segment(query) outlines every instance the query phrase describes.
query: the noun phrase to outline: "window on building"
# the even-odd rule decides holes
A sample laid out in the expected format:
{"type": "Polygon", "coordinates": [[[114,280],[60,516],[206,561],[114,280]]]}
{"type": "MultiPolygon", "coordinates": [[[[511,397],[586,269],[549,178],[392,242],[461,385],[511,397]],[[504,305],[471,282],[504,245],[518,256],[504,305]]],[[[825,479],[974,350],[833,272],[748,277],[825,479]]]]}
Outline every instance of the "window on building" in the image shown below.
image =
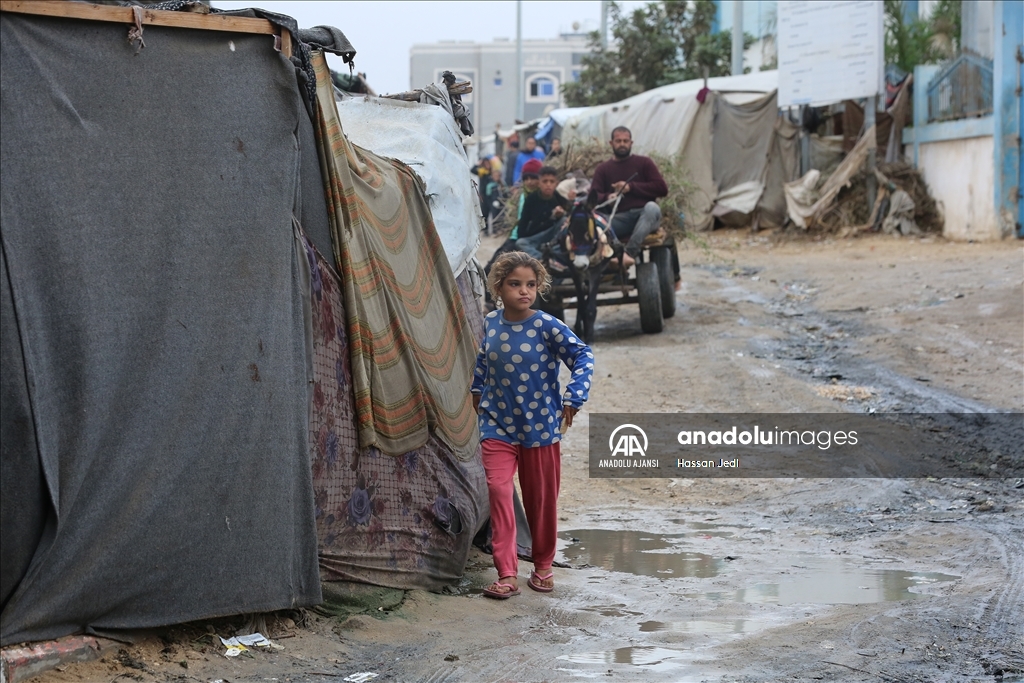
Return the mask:
{"type": "Polygon", "coordinates": [[[544,73],[534,75],[528,78],[526,85],[527,100],[533,102],[557,102],[559,98],[558,85],[559,87],[558,79],[552,74],[544,73]]]}
{"type": "Polygon", "coordinates": [[[530,87],[530,93],[531,97],[549,97],[554,95],[555,90],[554,81],[547,78],[539,78],[531,82],[530,87]]]}

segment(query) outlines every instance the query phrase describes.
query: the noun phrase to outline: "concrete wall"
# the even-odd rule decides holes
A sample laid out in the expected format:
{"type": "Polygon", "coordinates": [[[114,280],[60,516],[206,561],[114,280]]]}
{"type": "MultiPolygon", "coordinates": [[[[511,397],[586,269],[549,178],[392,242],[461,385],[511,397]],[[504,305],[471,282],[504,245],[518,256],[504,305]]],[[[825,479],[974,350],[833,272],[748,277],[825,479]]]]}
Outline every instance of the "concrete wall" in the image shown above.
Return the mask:
{"type": "Polygon", "coordinates": [[[933,196],[944,209],[945,223],[944,234],[951,239],[968,240],[998,240],[1015,234],[1024,238],[1024,203],[1019,198],[1024,192],[1021,187],[1021,111],[1024,107],[1024,95],[1016,88],[1023,66],[1015,59],[1024,34],[1024,3],[999,0],[995,5],[998,30],[995,37],[993,114],[988,116],[928,123],[927,87],[942,68],[938,65],[917,65],[914,74],[914,125],[903,129],[903,141],[907,146],[907,155],[923,173],[933,196]]]}
{"type": "Polygon", "coordinates": [[[944,214],[944,236],[950,239],[979,241],[998,240],[1002,236],[992,199],[994,195],[993,136],[984,136],[961,139],[931,142],[919,144],[918,166],[923,172],[925,179],[944,214]]]}
{"type": "Polygon", "coordinates": [[[995,9],[995,0],[969,0],[962,3],[961,16],[961,46],[965,50],[989,59],[993,59],[993,51],[994,39],[993,28],[995,9]]]}

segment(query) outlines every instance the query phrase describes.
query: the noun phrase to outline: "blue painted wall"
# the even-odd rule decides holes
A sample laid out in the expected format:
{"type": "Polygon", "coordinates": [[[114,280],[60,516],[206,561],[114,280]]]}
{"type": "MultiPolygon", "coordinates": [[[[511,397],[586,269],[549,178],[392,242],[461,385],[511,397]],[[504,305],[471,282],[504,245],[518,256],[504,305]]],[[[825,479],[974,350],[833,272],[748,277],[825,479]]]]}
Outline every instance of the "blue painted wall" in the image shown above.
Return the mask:
{"type": "Polygon", "coordinates": [[[994,178],[995,205],[998,219],[1004,234],[1014,234],[1024,238],[1024,201],[1021,184],[1022,122],[1022,110],[1024,99],[1021,90],[1024,80],[1021,61],[1024,57],[1024,3],[1019,0],[997,0],[994,13],[993,70],[994,178]]]}

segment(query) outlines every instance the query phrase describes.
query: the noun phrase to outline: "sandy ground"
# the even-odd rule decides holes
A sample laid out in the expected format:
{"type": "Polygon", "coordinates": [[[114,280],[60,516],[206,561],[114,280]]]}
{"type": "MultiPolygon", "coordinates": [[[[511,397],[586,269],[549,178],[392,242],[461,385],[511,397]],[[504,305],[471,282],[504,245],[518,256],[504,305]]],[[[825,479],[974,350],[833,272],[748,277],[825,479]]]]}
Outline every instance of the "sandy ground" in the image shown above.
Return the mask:
{"type": "MultiPolygon", "coordinates": [[[[403,604],[340,620],[306,613],[297,627],[282,616],[267,626],[283,648],[227,660],[204,633],[211,629],[225,636],[241,622],[226,620],[166,630],[97,661],[47,673],[40,681],[126,680],[151,681],[341,681],[358,672],[378,673],[376,680],[439,681],[643,680],[648,681],[1024,681],[1024,483],[1016,479],[589,479],[586,429],[590,412],[941,412],[1024,411],[1024,252],[1019,241],[976,245],[874,236],[835,241],[779,241],[769,235],[723,230],[681,246],[684,282],[676,313],[660,335],[643,335],[635,305],[599,309],[595,349],[598,369],[590,403],[564,442],[560,553],[554,594],[539,594],[524,588],[531,564],[519,565],[523,595],[501,602],[484,599],[479,590],[496,577],[488,556],[474,550],[463,583],[445,594],[407,593],[403,604]]],[[[492,240],[480,249],[483,261],[497,244],[492,240]]]]}

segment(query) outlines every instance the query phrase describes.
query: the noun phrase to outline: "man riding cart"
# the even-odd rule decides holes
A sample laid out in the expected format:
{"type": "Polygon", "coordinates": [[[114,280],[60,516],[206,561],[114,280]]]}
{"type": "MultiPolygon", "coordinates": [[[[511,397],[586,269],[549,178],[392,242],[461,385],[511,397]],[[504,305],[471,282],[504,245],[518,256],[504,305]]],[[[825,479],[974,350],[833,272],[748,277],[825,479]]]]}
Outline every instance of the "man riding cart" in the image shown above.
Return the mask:
{"type": "MultiPolygon", "coordinates": [[[[643,248],[645,239],[658,230],[661,219],[661,211],[655,200],[668,195],[668,187],[657,166],[649,157],[633,155],[631,151],[633,142],[630,130],[622,125],[613,129],[610,142],[614,154],[613,158],[598,165],[591,180],[591,192],[596,192],[598,204],[604,204],[611,199],[620,198],[612,220],[611,228],[617,238],[626,244],[622,265],[627,268],[636,262],[643,248]]],[[[670,247],[675,290],[679,288],[680,283],[678,255],[670,236],[664,243],[670,247]]],[[[611,211],[610,205],[602,210],[607,213],[611,211]]]]}
{"type": "Polygon", "coordinates": [[[628,128],[618,127],[613,131],[611,143],[615,156],[598,166],[591,183],[570,177],[557,186],[557,192],[572,204],[567,212],[549,216],[557,223],[535,236],[538,245],[522,239],[516,247],[546,260],[555,282],[549,299],[538,304],[560,318],[568,306],[577,308],[575,331],[589,344],[593,337],[597,306],[639,303],[642,330],[649,333],[662,331],[663,320],[675,314],[675,292],[680,286],[678,257],[672,238],[659,229],[661,211],[655,200],[668,194],[667,184],[651,158],[631,154],[632,138],[628,128]],[[635,265],[635,277],[628,274],[635,265]]]}

